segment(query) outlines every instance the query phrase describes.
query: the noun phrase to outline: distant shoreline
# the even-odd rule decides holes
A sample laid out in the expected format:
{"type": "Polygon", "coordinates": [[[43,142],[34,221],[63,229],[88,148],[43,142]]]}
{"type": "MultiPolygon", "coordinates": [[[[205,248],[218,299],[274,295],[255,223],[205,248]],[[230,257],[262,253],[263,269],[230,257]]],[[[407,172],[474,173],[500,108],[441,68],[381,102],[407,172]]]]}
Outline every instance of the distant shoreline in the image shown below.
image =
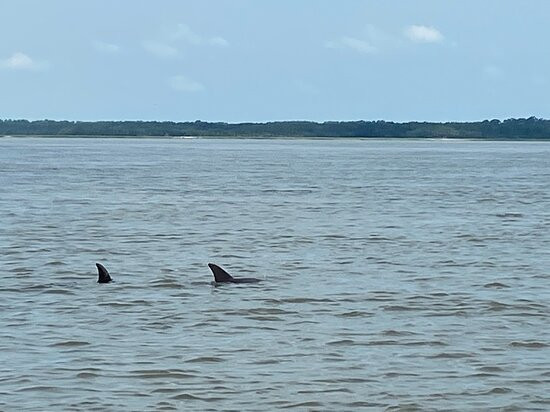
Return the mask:
{"type": "Polygon", "coordinates": [[[197,121],[193,122],[123,121],[95,121],[91,122],[40,120],[35,121],[21,120],[0,120],[0,136],[11,136],[15,137],[32,136],[38,137],[127,138],[254,138],[258,139],[265,138],[293,139],[297,138],[318,139],[350,138],[369,139],[375,138],[392,139],[443,139],[508,140],[550,140],[550,120],[531,118],[499,120],[486,120],[478,122],[448,122],[444,123],[426,122],[413,122],[399,123],[383,121],[353,121],[337,122],[284,121],[261,123],[230,123],[197,121]]]}
{"type": "Polygon", "coordinates": [[[395,137],[347,136],[243,136],[230,135],[202,136],[175,136],[135,135],[47,135],[36,134],[34,135],[22,134],[4,135],[0,134],[0,139],[16,138],[21,139],[31,138],[44,139],[66,138],[75,139],[86,139],[90,140],[97,139],[122,139],[181,140],[286,140],[345,140],[360,140],[413,141],[417,140],[424,141],[428,140],[439,141],[470,141],[474,142],[493,141],[504,141],[515,142],[519,141],[530,142],[550,142],[550,137],[539,137],[535,138],[521,137],[500,138],[494,137],[485,137],[481,138],[467,137],[422,137],[418,136],[410,137],[395,137]]]}

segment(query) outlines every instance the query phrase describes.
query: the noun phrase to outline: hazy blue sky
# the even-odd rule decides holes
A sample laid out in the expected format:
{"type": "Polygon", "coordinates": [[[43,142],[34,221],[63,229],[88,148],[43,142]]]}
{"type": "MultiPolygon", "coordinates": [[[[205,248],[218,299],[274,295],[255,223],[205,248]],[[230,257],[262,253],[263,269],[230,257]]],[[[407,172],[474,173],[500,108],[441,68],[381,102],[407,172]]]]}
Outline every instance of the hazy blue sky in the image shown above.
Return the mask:
{"type": "Polygon", "coordinates": [[[121,0],[1,0],[0,7],[0,118],[95,120],[145,119],[150,120],[262,121],[295,119],[314,120],[467,120],[534,116],[550,118],[550,0],[227,0],[159,0],[155,1],[121,0]]]}

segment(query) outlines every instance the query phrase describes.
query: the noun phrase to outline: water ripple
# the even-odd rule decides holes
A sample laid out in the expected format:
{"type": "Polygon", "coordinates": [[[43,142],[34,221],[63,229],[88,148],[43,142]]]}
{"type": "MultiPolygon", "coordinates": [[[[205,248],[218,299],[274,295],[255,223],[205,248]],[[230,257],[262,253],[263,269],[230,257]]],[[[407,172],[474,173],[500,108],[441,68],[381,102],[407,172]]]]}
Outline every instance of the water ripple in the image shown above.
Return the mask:
{"type": "Polygon", "coordinates": [[[475,142],[345,140],[85,139],[4,139],[0,139],[1,290],[0,298],[0,410],[130,411],[135,410],[396,410],[549,410],[550,400],[545,391],[550,381],[550,284],[549,143],[475,142]],[[260,277],[262,284],[212,287],[207,262],[217,262],[238,276],[260,277]],[[96,261],[106,264],[116,283],[97,284],[96,261]]]}

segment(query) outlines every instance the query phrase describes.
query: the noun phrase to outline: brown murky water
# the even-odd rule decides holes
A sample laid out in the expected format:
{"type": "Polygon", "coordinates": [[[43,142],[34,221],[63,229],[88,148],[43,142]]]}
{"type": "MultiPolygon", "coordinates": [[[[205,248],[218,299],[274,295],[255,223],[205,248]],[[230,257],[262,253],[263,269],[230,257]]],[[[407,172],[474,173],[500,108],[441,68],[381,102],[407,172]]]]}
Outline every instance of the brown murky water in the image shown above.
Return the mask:
{"type": "Polygon", "coordinates": [[[506,142],[369,140],[53,139],[0,138],[0,410],[202,410],[504,410],[549,410],[550,398],[550,142],[506,142]],[[216,262],[235,275],[262,277],[264,283],[212,287],[207,262],[216,262]],[[103,262],[117,283],[97,285],[95,262],[103,262]]]}

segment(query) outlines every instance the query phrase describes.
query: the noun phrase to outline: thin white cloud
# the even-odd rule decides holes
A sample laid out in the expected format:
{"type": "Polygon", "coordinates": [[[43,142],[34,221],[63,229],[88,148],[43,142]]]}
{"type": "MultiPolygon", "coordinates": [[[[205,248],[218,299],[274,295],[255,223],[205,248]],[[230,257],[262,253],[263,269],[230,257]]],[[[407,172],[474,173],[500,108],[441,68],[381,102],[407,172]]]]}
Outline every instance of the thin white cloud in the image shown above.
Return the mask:
{"type": "Polygon", "coordinates": [[[378,49],[367,41],[347,36],[344,36],[336,40],[330,41],[326,43],[326,47],[330,48],[351,49],[358,52],[368,54],[375,53],[378,49]]]}
{"type": "Polygon", "coordinates": [[[419,25],[412,25],[405,28],[404,33],[407,38],[412,41],[420,43],[438,43],[443,41],[444,37],[442,33],[434,27],[419,25]]]}
{"type": "Polygon", "coordinates": [[[190,27],[185,24],[178,24],[175,30],[172,32],[170,37],[174,40],[182,40],[188,43],[195,45],[200,45],[203,40],[201,36],[192,31],[190,27]]]}
{"type": "Polygon", "coordinates": [[[16,52],[10,57],[2,61],[3,67],[12,69],[17,70],[28,70],[34,68],[34,62],[29,56],[25,54],[20,52],[16,52]]]}
{"type": "Polygon", "coordinates": [[[226,47],[230,44],[228,41],[222,37],[219,36],[209,37],[202,36],[192,30],[188,25],[184,24],[178,24],[175,30],[169,35],[172,40],[178,40],[196,46],[207,45],[211,46],[226,47]]]}
{"type": "Polygon", "coordinates": [[[213,46],[216,46],[225,47],[229,46],[229,42],[225,39],[222,37],[217,36],[209,39],[208,38],[208,43],[213,46]]]}
{"type": "Polygon", "coordinates": [[[151,41],[143,41],[142,45],[146,51],[158,57],[165,58],[174,58],[179,56],[179,52],[178,49],[170,45],[163,43],[151,41]]]}
{"type": "Polygon", "coordinates": [[[200,83],[191,79],[186,76],[182,75],[177,75],[169,78],[169,84],[172,89],[177,91],[184,92],[199,92],[204,90],[204,86],[200,83]]]}
{"type": "Polygon", "coordinates": [[[329,41],[325,43],[325,47],[336,49],[348,49],[363,54],[371,54],[394,49],[400,46],[401,40],[390,33],[388,33],[371,24],[366,24],[358,36],[342,36],[334,40],[329,41]]]}
{"type": "Polygon", "coordinates": [[[112,54],[116,53],[120,51],[120,47],[118,45],[110,43],[107,43],[99,41],[94,41],[93,40],[92,45],[97,51],[105,53],[112,53],[112,54]]]}
{"type": "Polygon", "coordinates": [[[229,46],[229,42],[225,38],[218,36],[210,37],[202,36],[195,32],[187,24],[178,24],[175,28],[169,29],[165,28],[160,38],[160,41],[155,41],[149,40],[142,42],[143,48],[150,53],[158,57],[165,58],[175,58],[181,56],[180,51],[186,46],[190,45],[200,47],[206,46],[225,47],[229,46]]]}
{"type": "Polygon", "coordinates": [[[26,70],[28,71],[45,69],[47,66],[47,62],[39,62],[33,59],[25,53],[19,52],[15,52],[8,58],[0,60],[0,68],[12,70],[26,70]]]}

